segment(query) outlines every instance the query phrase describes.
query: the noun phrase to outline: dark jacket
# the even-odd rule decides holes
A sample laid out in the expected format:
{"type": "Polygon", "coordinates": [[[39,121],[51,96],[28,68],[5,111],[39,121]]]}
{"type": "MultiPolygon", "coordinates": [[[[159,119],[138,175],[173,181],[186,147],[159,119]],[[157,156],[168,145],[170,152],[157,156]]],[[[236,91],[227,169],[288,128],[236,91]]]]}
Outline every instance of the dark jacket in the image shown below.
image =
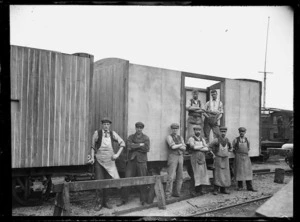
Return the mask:
{"type": "Polygon", "coordinates": [[[132,160],[135,158],[137,158],[137,162],[147,162],[147,152],[149,152],[150,146],[150,140],[148,136],[142,133],[139,137],[137,134],[133,134],[128,137],[127,142],[127,148],[129,151],[128,156],[128,160],[132,160]],[[144,143],[144,146],[140,146],[140,143],[144,143]]]}

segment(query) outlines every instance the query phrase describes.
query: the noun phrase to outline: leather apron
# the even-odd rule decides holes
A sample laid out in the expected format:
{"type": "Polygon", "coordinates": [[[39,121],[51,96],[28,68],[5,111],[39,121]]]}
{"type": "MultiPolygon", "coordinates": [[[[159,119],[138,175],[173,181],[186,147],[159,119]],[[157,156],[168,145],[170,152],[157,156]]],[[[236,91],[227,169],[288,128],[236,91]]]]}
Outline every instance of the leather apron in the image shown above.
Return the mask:
{"type": "MultiPolygon", "coordinates": [[[[198,151],[193,151],[190,158],[193,171],[194,174],[195,186],[202,185],[210,185],[207,169],[205,158],[205,153],[197,150],[198,151]]],[[[202,145],[203,147],[203,143],[204,142],[195,140],[195,146],[202,145]]]]}
{"type": "Polygon", "coordinates": [[[252,180],[253,177],[252,172],[252,166],[250,158],[248,155],[249,150],[248,147],[246,140],[245,142],[239,142],[238,145],[238,149],[236,150],[234,163],[235,173],[235,180],[237,181],[252,180]]]}
{"type": "Polygon", "coordinates": [[[112,160],[112,155],[113,157],[114,153],[112,146],[110,137],[104,137],[103,136],[101,145],[97,153],[96,154],[96,159],[100,165],[102,165],[106,170],[112,177],[114,179],[120,179],[119,174],[116,167],[115,161],[112,160]]]}
{"type": "Polygon", "coordinates": [[[228,157],[229,155],[227,142],[225,146],[222,146],[222,144],[220,142],[218,151],[219,152],[215,153],[214,166],[214,184],[221,187],[229,187],[231,184],[230,172],[229,163],[229,159],[228,157]]]}

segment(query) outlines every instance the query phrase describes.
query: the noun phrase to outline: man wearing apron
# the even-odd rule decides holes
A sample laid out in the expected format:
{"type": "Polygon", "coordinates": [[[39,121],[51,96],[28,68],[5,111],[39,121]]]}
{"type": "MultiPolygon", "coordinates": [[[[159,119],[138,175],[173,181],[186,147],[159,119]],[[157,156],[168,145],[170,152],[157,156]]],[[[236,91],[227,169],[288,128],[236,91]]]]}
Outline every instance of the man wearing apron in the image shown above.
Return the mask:
{"type": "Polygon", "coordinates": [[[220,192],[225,194],[229,194],[229,191],[226,190],[226,187],[230,187],[231,183],[230,171],[229,164],[229,152],[232,152],[232,148],[229,140],[226,136],[227,128],[225,127],[220,127],[221,136],[219,138],[215,138],[209,145],[209,146],[214,154],[214,172],[213,170],[214,178],[214,190],[213,194],[216,196],[220,186],[220,192]]]}
{"type": "Polygon", "coordinates": [[[190,146],[191,155],[190,160],[193,172],[191,176],[191,182],[190,191],[192,196],[202,195],[203,194],[202,189],[202,185],[210,185],[209,179],[207,171],[205,156],[205,152],[209,150],[205,141],[203,137],[201,137],[201,127],[197,126],[194,126],[194,136],[190,137],[188,141],[189,146],[190,146]]]}
{"type": "Polygon", "coordinates": [[[187,129],[188,130],[187,135],[187,139],[193,136],[194,134],[194,127],[197,126],[203,128],[203,122],[202,115],[203,111],[202,107],[201,102],[198,98],[198,94],[199,94],[198,90],[194,89],[192,93],[194,97],[189,100],[187,105],[186,108],[188,110],[187,129]]]}
{"type": "Polygon", "coordinates": [[[217,100],[217,91],[215,90],[211,90],[211,92],[212,100],[208,101],[205,105],[205,110],[206,112],[202,114],[205,116],[204,123],[204,133],[207,143],[209,140],[210,131],[212,128],[214,137],[215,138],[219,137],[220,133],[219,129],[220,121],[221,118],[223,114],[223,105],[221,101],[219,100],[217,100]]]}
{"type": "MultiPolygon", "coordinates": [[[[129,150],[128,157],[128,164],[127,162],[125,177],[147,176],[147,152],[149,152],[150,146],[150,140],[148,136],[143,133],[144,124],[141,122],[137,122],[135,125],[136,129],[136,133],[129,136],[127,140],[127,149],[129,150]]],[[[140,200],[142,205],[144,205],[146,201],[147,197],[147,185],[138,186],[140,193],[140,200]]],[[[124,205],[128,200],[129,190],[124,187],[124,190],[121,203],[116,206],[124,205]]]]}
{"type": "MultiPolygon", "coordinates": [[[[102,122],[102,129],[96,130],[93,136],[92,141],[91,160],[90,158],[89,163],[94,164],[95,170],[95,180],[106,179],[120,179],[116,166],[115,161],[120,155],[122,151],[125,146],[125,143],[119,135],[115,132],[110,130],[111,120],[107,118],[103,118],[101,122],[102,122]],[[117,153],[114,152],[113,147],[113,141],[118,142],[120,148],[117,153]]],[[[96,190],[96,204],[94,210],[97,211],[101,210],[102,206],[107,208],[112,209],[112,205],[109,204],[106,195],[105,189],[96,190]]]]}
{"type": "Polygon", "coordinates": [[[252,167],[250,157],[249,157],[248,153],[250,149],[250,144],[248,140],[245,136],[246,130],[246,128],[240,126],[239,131],[240,136],[234,139],[233,142],[233,147],[235,155],[234,165],[235,173],[235,178],[238,183],[238,187],[237,190],[240,190],[239,191],[243,189],[243,181],[246,181],[246,186],[248,191],[251,191],[255,192],[257,191],[253,189],[252,184],[252,178],[253,180],[252,173],[252,167]]]}
{"type": "Polygon", "coordinates": [[[170,196],[178,197],[180,196],[181,188],[183,180],[183,154],[185,149],[186,151],[186,146],[184,142],[184,139],[179,135],[178,134],[179,124],[175,123],[174,123],[172,124],[171,125],[171,134],[167,136],[167,142],[169,149],[168,161],[167,165],[168,167],[167,171],[168,173],[168,177],[166,185],[166,199],[170,199],[172,197],[170,196]],[[172,194],[173,188],[173,182],[175,179],[175,175],[176,177],[176,185],[175,190],[172,194]]]}

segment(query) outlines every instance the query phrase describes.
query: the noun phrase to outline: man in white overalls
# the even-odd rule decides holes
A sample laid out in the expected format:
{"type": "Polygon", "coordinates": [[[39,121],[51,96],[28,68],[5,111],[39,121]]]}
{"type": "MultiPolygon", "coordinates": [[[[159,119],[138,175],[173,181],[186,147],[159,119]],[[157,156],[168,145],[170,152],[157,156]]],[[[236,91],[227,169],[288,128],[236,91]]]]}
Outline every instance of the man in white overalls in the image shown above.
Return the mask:
{"type": "Polygon", "coordinates": [[[190,192],[192,196],[202,195],[203,193],[202,189],[202,185],[210,185],[207,169],[205,157],[205,152],[209,151],[209,150],[206,143],[204,138],[202,137],[201,136],[201,127],[197,126],[194,126],[194,136],[190,137],[188,141],[188,143],[190,147],[191,155],[190,160],[192,168],[191,183],[190,188],[190,192]]]}
{"type": "Polygon", "coordinates": [[[220,186],[220,192],[225,194],[229,194],[229,191],[226,190],[227,187],[230,187],[231,183],[231,180],[229,164],[229,152],[232,152],[232,149],[231,144],[229,140],[226,136],[227,128],[225,127],[220,127],[221,136],[219,138],[215,138],[209,145],[209,146],[214,154],[214,190],[213,194],[216,196],[220,186]]]}
{"type": "Polygon", "coordinates": [[[235,155],[234,165],[235,173],[235,178],[238,183],[238,186],[237,190],[240,190],[239,191],[243,189],[243,181],[246,181],[247,190],[250,191],[256,192],[257,191],[253,189],[252,182],[253,177],[252,166],[251,161],[249,156],[248,153],[250,149],[250,144],[248,140],[245,136],[246,130],[246,128],[240,126],[239,131],[240,136],[234,139],[232,143],[235,155]]]}
{"type": "MultiPolygon", "coordinates": [[[[102,129],[96,130],[93,136],[92,141],[91,160],[90,158],[89,163],[94,164],[95,168],[95,180],[106,179],[120,179],[116,166],[115,161],[120,155],[122,151],[125,146],[125,143],[121,137],[115,132],[110,130],[111,120],[107,118],[103,118],[101,122],[102,122],[102,129]],[[116,154],[113,149],[113,141],[118,142],[120,148],[116,154]]],[[[105,189],[96,190],[96,204],[94,210],[97,211],[101,210],[102,206],[107,208],[112,209],[112,205],[109,204],[106,194],[105,189]]]]}

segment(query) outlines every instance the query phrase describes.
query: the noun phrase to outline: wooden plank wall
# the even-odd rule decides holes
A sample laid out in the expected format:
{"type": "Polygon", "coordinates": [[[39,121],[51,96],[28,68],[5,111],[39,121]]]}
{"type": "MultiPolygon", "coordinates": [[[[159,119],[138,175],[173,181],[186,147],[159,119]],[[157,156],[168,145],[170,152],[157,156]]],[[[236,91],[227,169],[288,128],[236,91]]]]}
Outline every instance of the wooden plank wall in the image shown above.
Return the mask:
{"type": "Polygon", "coordinates": [[[225,125],[228,127],[227,136],[230,140],[232,142],[235,137],[239,136],[238,128],[242,126],[247,129],[246,136],[249,140],[251,148],[249,154],[251,156],[259,156],[260,148],[260,142],[259,144],[260,136],[260,129],[259,125],[260,113],[260,84],[257,82],[243,80],[239,80],[225,79],[225,105],[224,110],[226,118],[225,119],[225,125]]]}
{"type": "Polygon", "coordinates": [[[145,124],[144,133],[150,137],[150,150],[148,154],[148,161],[167,161],[168,151],[166,140],[166,136],[171,133],[170,130],[170,125],[175,122],[180,124],[181,106],[181,72],[176,71],[139,65],[134,64],[130,64],[129,68],[128,99],[128,135],[135,133],[135,123],[141,121],[145,124]]]}
{"type": "MultiPolygon", "coordinates": [[[[109,58],[95,62],[94,68],[94,72],[92,90],[92,131],[94,131],[102,128],[101,120],[105,117],[109,117],[112,121],[111,130],[114,130],[125,142],[127,138],[127,94],[128,88],[127,84],[128,74],[128,70],[129,62],[125,60],[114,58],[109,58]]],[[[123,158],[125,154],[123,151],[120,158],[123,158]]]]}
{"type": "Polygon", "coordinates": [[[89,129],[89,114],[91,83],[92,77],[91,66],[93,59],[76,56],[50,51],[17,46],[11,46],[11,92],[12,108],[11,112],[12,120],[12,168],[42,167],[70,165],[81,165],[86,163],[87,156],[90,150],[89,147],[90,134],[89,129]]]}

